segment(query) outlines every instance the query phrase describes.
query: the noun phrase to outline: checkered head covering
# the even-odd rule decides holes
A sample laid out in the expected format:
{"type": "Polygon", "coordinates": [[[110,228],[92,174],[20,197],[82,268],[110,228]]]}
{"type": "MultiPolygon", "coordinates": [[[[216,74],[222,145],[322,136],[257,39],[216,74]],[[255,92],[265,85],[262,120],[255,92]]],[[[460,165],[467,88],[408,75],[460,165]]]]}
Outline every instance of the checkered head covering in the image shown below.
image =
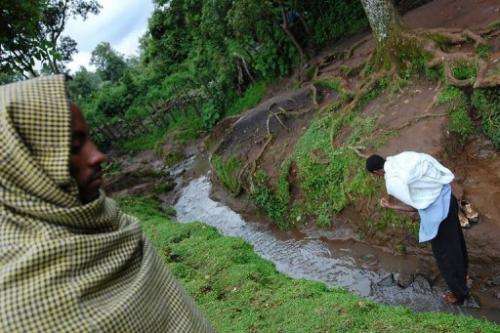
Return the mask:
{"type": "Polygon", "coordinates": [[[115,203],[101,192],[100,197],[85,206],[79,202],[77,187],[69,172],[71,117],[64,76],[56,75],[7,85],[0,87],[0,332],[212,332],[212,328],[198,311],[192,301],[174,279],[141,231],[136,219],[121,212],[115,203]]]}

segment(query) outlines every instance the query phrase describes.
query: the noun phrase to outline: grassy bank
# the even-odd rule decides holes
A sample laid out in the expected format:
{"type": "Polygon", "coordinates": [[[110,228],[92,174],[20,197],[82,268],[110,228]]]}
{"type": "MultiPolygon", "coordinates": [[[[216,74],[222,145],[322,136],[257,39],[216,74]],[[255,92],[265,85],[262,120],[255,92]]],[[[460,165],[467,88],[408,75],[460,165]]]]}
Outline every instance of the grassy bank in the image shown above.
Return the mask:
{"type": "Polygon", "coordinates": [[[421,313],[415,314],[406,308],[383,306],[360,298],[340,289],[329,289],[321,283],[291,279],[277,272],[273,264],[259,257],[253,252],[252,247],[240,239],[222,236],[214,229],[199,223],[183,224],[174,223],[165,218],[153,201],[141,198],[128,198],[121,201],[121,206],[129,213],[139,218],[143,228],[169,267],[191,295],[218,331],[223,332],[498,332],[500,327],[488,322],[466,317],[437,313],[421,313]]]}

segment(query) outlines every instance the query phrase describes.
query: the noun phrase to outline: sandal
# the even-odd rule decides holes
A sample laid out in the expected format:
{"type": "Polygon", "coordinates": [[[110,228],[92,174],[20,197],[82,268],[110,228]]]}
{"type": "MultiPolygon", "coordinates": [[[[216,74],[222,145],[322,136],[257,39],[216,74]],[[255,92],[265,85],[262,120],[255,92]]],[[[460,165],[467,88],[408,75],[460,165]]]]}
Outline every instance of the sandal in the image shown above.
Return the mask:
{"type": "Polygon", "coordinates": [[[478,221],[479,213],[475,210],[473,208],[471,203],[465,200],[461,200],[460,204],[461,208],[468,220],[472,223],[477,223],[478,221]]]}
{"type": "Polygon", "coordinates": [[[458,216],[460,224],[461,227],[466,229],[471,227],[469,221],[462,211],[459,211],[458,214],[458,216]]]}

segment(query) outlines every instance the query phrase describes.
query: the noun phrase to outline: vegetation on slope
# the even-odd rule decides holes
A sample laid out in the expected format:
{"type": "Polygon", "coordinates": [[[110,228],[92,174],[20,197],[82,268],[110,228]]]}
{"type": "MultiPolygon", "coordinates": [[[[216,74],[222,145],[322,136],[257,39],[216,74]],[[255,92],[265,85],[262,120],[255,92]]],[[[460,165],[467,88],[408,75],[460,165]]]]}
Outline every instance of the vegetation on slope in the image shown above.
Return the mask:
{"type": "MultiPolygon", "coordinates": [[[[75,100],[83,107],[92,128],[116,124],[125,120],[124,126],[138,126],[156,112],[163,113],[167,123],[173,123],[190,133],[189,138],[199,136],[203,131],[210,130],[218,120],[227,115],[234,115],[259,102],[264,93],[267,82],[288,74],[304,61],[303,57],[335,40],[350,35],[366,26],[367,22],[362,7],[358,2],[340,1],[303,2],[291,0],[280,2],[237,0],[196,1],[190,0],[155,0],[155,9],[149,21],[148,33],[141,39],[140,58],[126,58],[112,49],[108,43],[100,43],[92,53],[92,62],[97,68],[96,72],[91,72],[83,68],[75,74],[70,91],[75,100]],[[285,18],[288,27],[283,26],[285,18]]],[[[96,140],[106,143],[110,139],[103,136],[96,136],[96,140]]],[[[145,126],[159,127],[154,123],[145,126]]]]}
{"type": "Polygon", "coordinates": [[[363,299],[341,289],[330,289],[321,283],[302,280],[294,280],[277,272],[273,264],[257,256],[250,246],[241,239],[221,236],[215,229],[199,223],[180,224],[172,222],[163,216],[155,202],[146,199],[134,197],[123,199],[121,206],[127,212],[138,217],[145,232],[170,269],[196,301],[198,305],[219,332],[404,332],[497,332],[499,327],[492,323],[467,317],[441,313],[414,313],[406,308],[381,305],[363,299]]]}

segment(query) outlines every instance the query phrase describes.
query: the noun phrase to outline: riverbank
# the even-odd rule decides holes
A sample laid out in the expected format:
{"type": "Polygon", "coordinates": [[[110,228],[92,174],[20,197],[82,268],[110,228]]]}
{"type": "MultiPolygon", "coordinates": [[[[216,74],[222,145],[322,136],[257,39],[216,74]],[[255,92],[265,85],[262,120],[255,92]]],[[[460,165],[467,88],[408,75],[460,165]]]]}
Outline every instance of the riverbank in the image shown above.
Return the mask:
{"type": "Polygon", "coordinates": [[[221,236],[215,229],[199,223],[179,224],[167,219],[155,201],[138,197],[128,197],[120,199],[120,204],[126,212],[139,218],[143,229],[169,267],[185,288],[195,299],[199,306],[219,332],[322,332],[326,331],[357,332],[500,332],[500,326],[489,322],[468,317],[441,313],[415,313],[403,307],[392,307],[378,304],[358,297],[342,289],[335,288],[329,289],[323,283],[301,280],[295,280],[277,272],[273,264],[261,258],[253,252],[252,247],[239,238],[221,236]]]}

